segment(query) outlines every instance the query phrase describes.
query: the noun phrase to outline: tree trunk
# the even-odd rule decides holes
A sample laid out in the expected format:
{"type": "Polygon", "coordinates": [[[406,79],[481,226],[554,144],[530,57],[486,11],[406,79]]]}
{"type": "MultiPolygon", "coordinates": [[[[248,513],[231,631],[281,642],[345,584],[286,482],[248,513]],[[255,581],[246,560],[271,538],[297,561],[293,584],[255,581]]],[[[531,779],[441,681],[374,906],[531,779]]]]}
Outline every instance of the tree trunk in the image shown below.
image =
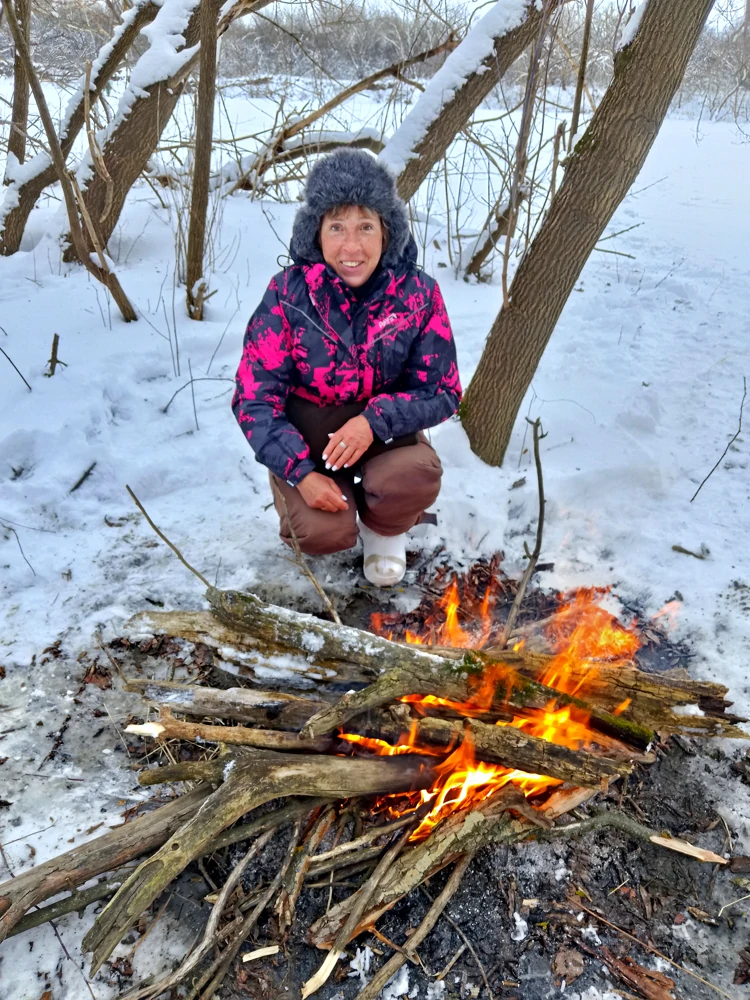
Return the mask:
{"type": "Polygon", "coordinates": [[[200,71],[196,118],[195,151],[193,165],[193,178],[187,258],[187,307],[189,316],[196,321],[202,320],[208,285],[204,275],[205,243],[209,197],[217,62],[216,13],[210,4],[204,1],[201,6],[200,30],[201,34],[200,71]]]}
{"type": "MultiPolygon", "coordinates": [[[[105,247],[121,215],[128,192],[146,167],[181,96],[188,78],[198,62],[199,56],[201,9],[202,3],[197,3],[183,33],[184,45],[181,51],[196,48],[175,76],[147,87],[138,95],[128,113],[122,117],[106,141],[102,150],[105,166],[114,183],[110,186],[97,171],[85,190],[86,205],[98,228],[98,236],[105,247]]],[[[220,19],[217,34],[221,35],[237,17],[254,12],[266,6],[272,0],[237,0],[220,19]]],[[[210,4],[215,20],[225,4],[220,0],[202,0],[210,4]]],[[[69,246],[65,256],[66,260],[75,259],[75,251],[69,246]]]]}
{"type": "MultiPolygon", "coordinates": [[[[9,168],[11,164],[11,156],[14,156],[18,164],[24,163],[26,151],[26,135],[28,127],[29,97],[29,82],[24,62],[17,48],[14,57],[14,86],[11,125],[7,150],[9,168]]],[[[15,14],[28,45],[30,45],[30,0],[15,0],[15,14]]],[[[6,166],[6,184],[10,182],[6,166]]]]}
{"type": "MultiPolygon", "coordinates": [[[[43,190],[57,180],[57,172],[48,154],[44,152],[37,155],[34,161],[39,169],[22,184],[12,186],[0,211],[0,255],[11,255],[18,252],[28,218],[43,190]]],[[[97,100],[143,27],[154,20],[161,5],[154,0],[142,0],[138,5],[127,12],[113,39],[100,50],[94,66],[99,68],[92,74],[90,100],[97,100]]],[[[64,157],[67,158],[85,122],[83,87],[82,82],[74,103],[69,109],[67,121],[60,134],[60,142],[64,157]]]]}
{"type": "Polygon", "coordinates": [[[635,39],[617,55],[613,80],[567,165],[565,177],[539,233],[520,265],[510,288],[510,306],[501,310],[492,327],[480,362],[462,405],[462,419],[473,449],[487,464],[501,465],[518,411],[557,321],[585,263],[615,211],[636,178],[655,139],[714,0],[683,0],[678,6],[670,0],[649,0],[635,39]]]}
{"type": "MultiPolygon", "coordinates": [[[[439,92],[441,75],[444,71],[450,75],[459,70],[467,56],[467,49],[475,43],[472,31],[447,60],[444,67],[435,74],[425,93],[417,102],[398,130],[393,134],[380,158],[388,164],[399,144],[415,129],[415,122],[420,123],[427,106],[429,119],[423,126],[424,132],[408,152],[409,159],[400,168],[397,181],[399,195],[406,201],[412,198],[435,164],[442,159],[455,136],[471,117],[475,110],[537,35],[542,16],[534,3],[529,5],[522,23],[509,31],[503,30],[495,39],[492,52],[474,68],[459,87],[446,85],[447,92],[453,94],[444,102],[433,103],[435,90],[439,92]]],[[[396,155],[403,156],[400,150],[396,155]]]]}

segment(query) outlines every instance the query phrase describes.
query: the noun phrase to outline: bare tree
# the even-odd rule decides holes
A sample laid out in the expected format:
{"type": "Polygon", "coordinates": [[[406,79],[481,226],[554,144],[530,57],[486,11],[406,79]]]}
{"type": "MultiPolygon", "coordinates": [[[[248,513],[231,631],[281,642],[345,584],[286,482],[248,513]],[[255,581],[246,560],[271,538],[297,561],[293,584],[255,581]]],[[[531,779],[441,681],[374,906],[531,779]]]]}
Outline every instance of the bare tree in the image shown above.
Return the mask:
{"type": "Polygon", "coordinates": [[[510,288],[510,305],[502,308],[491,329],[485,349],[462,406],[462,419],[473,449],[486,463],[501,465],[518,411],[557,321],[585,263],[611,217],[636,178],[660,128],[714,0],[649,0],[634,40],[617,55],[613,81],[568,162],[562,184],[537,235],[521,263],[510,288]]]}
{"type": "Polygon", "coordinates": [[[204,305],[208,292],[208,284],[204,276],[205,240],[209,197],[217,65],[216,14],[209,3],[204,1],[201,6],[201,42],[199,87],[197,100],[195,150],[193,165],[193,181],[187,257],[187,309],[191,318],[199,321],[203,319],[204,305]]]}
{"type": "MultiPolygon", "coordinates": [[[[9,182],[8,170],[14,162],[22,164],[25,159],[28,123],[29,101],[29,82],[24,62],[17,46],[14,61],[14,85],[10,132],[7,149],[8,161],[6,169],[6,183],[9,182]]],[[[28,46],[30,43],[30,27],[31,21],[30,0],[15,0],[15,13],[20,29],[26,40],[28,46]]]]}

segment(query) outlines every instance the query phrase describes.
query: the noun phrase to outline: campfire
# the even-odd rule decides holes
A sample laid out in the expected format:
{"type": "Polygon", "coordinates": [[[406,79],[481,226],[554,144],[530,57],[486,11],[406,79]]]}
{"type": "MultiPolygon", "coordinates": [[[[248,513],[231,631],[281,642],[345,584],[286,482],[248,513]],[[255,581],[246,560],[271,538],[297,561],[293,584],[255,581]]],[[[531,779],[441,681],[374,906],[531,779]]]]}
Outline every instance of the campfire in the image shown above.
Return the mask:
{"type": "MultiPolygon", "coordinates": [[[[407,946],[396,950],[358,996],[371,1000],[429,932],[476,852],[488,844],[575,836],[608,825],[649,843],[722,865],[727,859],[646,827],[611,807],[569,823],[567,815],[655,760],[654,747],[671,733],[743,737],[722,686],[689,678],[683,671],[649,675],[636,666],[644,635],[659,637],[675,607],[666,607],[655,622],[620,621],[603,606],[607,591],[590,590],[540,599],[535,611],[508,633],[508,609],[517,589],[494,562],[476,565],[465,577],[437,578],[421,607],[408,615],[374,614],[368,632],[267,604],[252,595],[208,589],[211,612],[147,612],[135,617],[127,647],[137,649],[139,632],[149,650],[158,635],[188,639],[199,652],[234,658],[250,686],[224,689],[136,678],[126,685],[159,707],[159,720],[128,726],[126,732],[179,746],[217,746],[219,751],[142,770],[141,785],[180,781],[200,782],[189,794],[130,823],[96,854],[101,872],[147,850],[155,852],[125,877],[83,941],[99,970],[127,930],[190,863],[230,844],[250,843],[247,852],[212,899],[213,909],[204,937],[174,974],[131,995],[154,998],[183,981],[193,981],[192,997],[211,998],[267,906],[273,906],[278,940],[260,951],[267,956],[284,943],[305,884],[327,872],[359,878],[357,891],[340,897],[308,927],[307,942],[329,953],[303,989],[303,997],[317,992],[334,971],[347,946],[426,879],[452,864],[449,880],[407,946]],[[292,827],[286,857],[273,883],[247,898],[236,890],[246,866],[283,827],[292,827]],[[299,692],[258,687],[274,670],[284,688],[292,679],[299,692]],[[153,817],[172,809],[159,825],[153,817]]],[[[10,907],[0,911],[3,934],[50,888],[43,864],[9,886],[10,907]]],[[[67,885],[91,877],[93,868],[76,856],[67,885]]]]}

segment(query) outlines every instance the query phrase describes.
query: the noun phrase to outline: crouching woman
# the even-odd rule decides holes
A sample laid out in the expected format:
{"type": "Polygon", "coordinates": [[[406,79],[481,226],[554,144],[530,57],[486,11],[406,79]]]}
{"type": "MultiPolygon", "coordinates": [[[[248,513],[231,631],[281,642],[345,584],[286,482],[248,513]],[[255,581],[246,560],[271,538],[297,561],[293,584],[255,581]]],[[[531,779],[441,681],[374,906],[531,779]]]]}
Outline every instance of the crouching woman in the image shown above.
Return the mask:
{"type": "Polygon", "coordinates": [[[390,586],[400,582],[405,572],[405,533],[420,521],[439,493],[442,468],[437,455],[422,432],[454,415],[461,397],[455,347],[443,300],[436,282],[416,267],[416,247],[409,231],[407,212],[388,170],[362,150],[342,149],[317,162],[309,174],[304,201],[295,218],[290,251],[294,264],[273,278],[247,329],[231,407],[259,462],[269,468],[283,541],[291,545],[293,531],[304,553],[318,555],[353,548],[362,534],[365,578],[377,586],[390,586]]]}

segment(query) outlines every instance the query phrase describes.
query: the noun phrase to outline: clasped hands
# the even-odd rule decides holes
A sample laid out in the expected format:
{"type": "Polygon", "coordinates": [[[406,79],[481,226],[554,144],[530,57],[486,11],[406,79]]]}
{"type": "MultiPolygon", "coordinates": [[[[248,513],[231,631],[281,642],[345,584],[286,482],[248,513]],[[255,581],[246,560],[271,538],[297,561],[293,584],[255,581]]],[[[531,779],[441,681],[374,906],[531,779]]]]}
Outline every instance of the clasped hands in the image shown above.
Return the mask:
{"type": "MultiPolygon", "coordinates": [[[[326,468],[335,471],[353,466],[369,448],[373,440],[373,433],[368,421],[362,414],[349,420],[337,431],[331,435],[322,457],[326,464],[326,468]]],[[[331,512],[348,509],[347,499],[341,492],[335,481],[322,473],[311,472],[301,480],[297,487],[309,507],[331,512]]]]}

